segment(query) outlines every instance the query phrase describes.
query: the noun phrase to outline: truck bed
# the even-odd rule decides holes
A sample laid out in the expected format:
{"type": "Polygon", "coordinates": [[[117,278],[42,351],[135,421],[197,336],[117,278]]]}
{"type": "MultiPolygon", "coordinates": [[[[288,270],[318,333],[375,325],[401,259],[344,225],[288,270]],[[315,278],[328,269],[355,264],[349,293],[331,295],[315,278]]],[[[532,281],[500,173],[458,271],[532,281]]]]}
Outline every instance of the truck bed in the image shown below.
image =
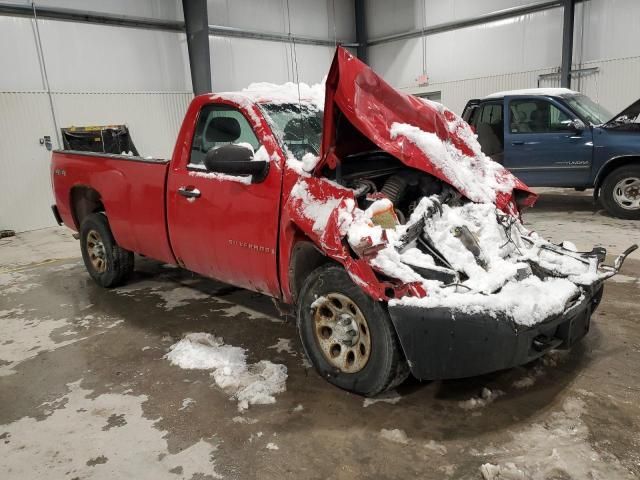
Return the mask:
{"type": "Polygon", "coordinates": [[[71,151],[54,151],[51,164],[55,201],[61,218],[65,225],[78,231],[77,214],[82,209],[86,209],[89,213],[102,206],[108,217],[111,229],[117,243],[125,249],[169,263],[176,263],[169,244],[166,225],[166,206],[165,189],[169,160],[87,152],[71,151]]]}

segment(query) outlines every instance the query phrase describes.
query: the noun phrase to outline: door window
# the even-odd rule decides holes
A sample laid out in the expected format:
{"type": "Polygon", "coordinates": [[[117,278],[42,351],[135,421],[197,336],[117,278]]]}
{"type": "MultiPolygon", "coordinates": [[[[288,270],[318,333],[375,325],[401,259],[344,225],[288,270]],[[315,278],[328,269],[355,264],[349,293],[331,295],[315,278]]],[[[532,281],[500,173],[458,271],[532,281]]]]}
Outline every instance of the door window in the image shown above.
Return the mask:
{"type": "Polygon", "coordinates": [[[227,105],[206,105],[201,109],[193,140],[189,165],[198,167],[203,166],[205,156],[209,150],[226,144],[248,143],[256,151],[260,144],[249,122],[239,110],[227,105]]]}
{"type": "Polygon", "coordinates": [[[502,153],[504,149],[504,139],[503,108],[502,103],[484,103],[476,109],[472,119],[473,125],[478,136],[478,140],[484,153],[489,156],[493,157],[502,153]]]}
{"type": "Polygon", "coordinates": [[[515,134],[520,133],[547,133],[571,131],[571,127],[572,119],[564,112],[547,100],[537,99],[527,99],[525,100],[515,100],[510,102],[510,132],[515,134]]]}

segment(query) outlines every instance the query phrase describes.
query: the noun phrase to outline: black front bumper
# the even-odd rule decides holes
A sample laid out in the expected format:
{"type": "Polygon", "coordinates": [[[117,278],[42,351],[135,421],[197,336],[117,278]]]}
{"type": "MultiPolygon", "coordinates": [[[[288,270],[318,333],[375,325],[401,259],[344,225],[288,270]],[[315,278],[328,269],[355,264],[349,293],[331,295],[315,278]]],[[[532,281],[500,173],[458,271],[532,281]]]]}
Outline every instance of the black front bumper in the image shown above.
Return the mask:
{"type": "Polygon", "coordinates": [[[415,377],[425,380],[464,378],[510,368],[530,362],[554,348],[567,349],[584,337],[589,329],[591,316],[599,304],[603,290],[602,282],[583,290],[583,296],[579,302],[571,306],[561,314],[553,316],[531,327],[519,325],[509,318],[484,314],[468,314],[448,308],[425,308],[406,306],[389,306],[389,312],[412,373],[415,377]]]}

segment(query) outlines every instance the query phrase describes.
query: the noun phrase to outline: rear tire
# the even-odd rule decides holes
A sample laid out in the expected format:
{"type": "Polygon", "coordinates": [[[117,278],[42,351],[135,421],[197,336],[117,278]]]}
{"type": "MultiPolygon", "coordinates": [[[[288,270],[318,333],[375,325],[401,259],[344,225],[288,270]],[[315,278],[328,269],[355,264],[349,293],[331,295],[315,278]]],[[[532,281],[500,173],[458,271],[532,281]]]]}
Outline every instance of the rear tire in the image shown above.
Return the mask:
{"type": "Polygon", "coordinates": [[[374,396],[400,384],[409,376],[409,369],[390,319],[384,305],[372,299],[354,284],[342,267],[335,265],[325,265],[312,272],[303,285],[298,297],[297,318],[298,328],[304,350],[317,372],[331,383],[343,389],[366,396],[374,396]]]}
{"type": "Polygon", "coordinates": [[[627,165],[618,168],[609,173],[605,178],[602,184],[601,191],[601,200],[604,207],[612,216],[625,219],[640,219],[640,165],[627,165]]]}
{"type": "Polygon", "coordinates": [[[132,274],[134,267],[134,254],[118,246],[109,227],[107,217],[101,213],[93,213],[84,218],[80,227],[80,240],[82,255],[86,269],[95,282],[106,288],[112,288],[123,284],[132,274]]]}

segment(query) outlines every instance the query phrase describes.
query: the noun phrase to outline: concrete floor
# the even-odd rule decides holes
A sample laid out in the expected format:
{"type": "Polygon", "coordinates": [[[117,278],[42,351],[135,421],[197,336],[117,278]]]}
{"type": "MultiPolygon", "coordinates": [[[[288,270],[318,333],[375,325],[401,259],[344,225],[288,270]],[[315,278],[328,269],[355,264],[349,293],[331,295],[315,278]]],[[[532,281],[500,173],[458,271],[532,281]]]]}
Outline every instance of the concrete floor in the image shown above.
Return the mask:
{"type": "MultiPolygon", "coordinates": [[[[376,403],[331,387],[307,367],[292,320],[279,316],[270,299],[139,258],[135,277],[126,287],[109,291],[96,287],[83,269],[77,244],[64,229],[51,229],[0,240],[0,479],[200,479],[217,478],[250,479],[457,478],[466,479],[628,479],[640,477],[640,256],[630,257],[620,276],[607,284],[604,299],[587,338],[569,353],[557,352],[528,366],[466,380],[424,383],[410,381],[376,403]],[[216,386],[207,371],[179,369],[163,358],[169,347],[188,332],[209,332],[223,337],[226,343],[247,348],[250,362],[266,359],[288,367],[287,389],[272,405],[259,405],[239,414],[236,402],[216,386]],[[483,387],[492,392],[482,398],[483,387]]],[[[599,242],[616,254],[640,238],[640,223],[613,219],[594,209],[590,196],[569,191],[545,191],[537,207],[526,214],[527,224],[553,240],[570,239],[583,249],[599,242]]]]}

